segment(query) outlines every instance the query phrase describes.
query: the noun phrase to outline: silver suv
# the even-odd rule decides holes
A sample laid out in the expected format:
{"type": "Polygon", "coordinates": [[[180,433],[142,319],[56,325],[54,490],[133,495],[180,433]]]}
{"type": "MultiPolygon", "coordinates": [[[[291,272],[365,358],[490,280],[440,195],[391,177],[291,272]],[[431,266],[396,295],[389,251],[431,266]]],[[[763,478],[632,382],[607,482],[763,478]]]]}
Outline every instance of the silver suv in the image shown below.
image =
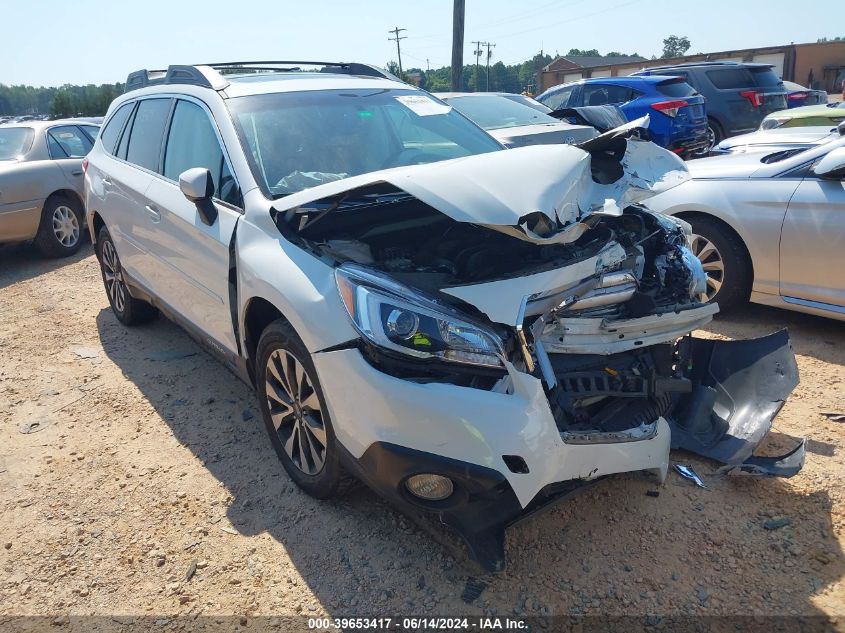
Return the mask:
{"type": "Polygon", "coordinates": [[[112,310],[127,326],[149,320],[160,310],[180,323],[257,391],[262,416],[276,451],[291,478],[308,493],[323,499],[335,493],[344,472],[355,474],[402,508],[432,512],[464,537],[472,554],[489,569],[502,569],[504,528],[528,512],[612,473],[643,471],[666,477],[671,446],[680,446],[746,471],[789,476],[803,463],[803,444],[779,459],[751,456],[798,377],[786,332],[747,342],[700,340],[688,336],[719,309],[703,300],[705,272],[688,247],[689,224],[648,211],[638,201],[689,179],[682,160],[639,137],[647,117],[582,143],[507,149],[444,102],[367,65],[333,64],[242,62],[236,65],[172,66],[166,71],[132,73],[127,93],[113,103],[87,166],[86,187],[90,226],[112,310]]]}

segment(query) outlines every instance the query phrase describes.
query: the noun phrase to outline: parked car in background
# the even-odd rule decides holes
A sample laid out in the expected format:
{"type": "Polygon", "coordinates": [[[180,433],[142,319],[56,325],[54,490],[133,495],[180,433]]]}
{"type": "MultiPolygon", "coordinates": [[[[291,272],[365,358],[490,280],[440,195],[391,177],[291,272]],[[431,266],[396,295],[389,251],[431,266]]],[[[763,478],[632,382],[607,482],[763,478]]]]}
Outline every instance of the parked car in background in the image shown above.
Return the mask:
{"type": "Polygon", "coordinates": [[[688,157],[701,152],[709,147],[705,109],[705,99],[681,77],[662,76],[593,78],[553,87],[537,96],[536,100],[555,111],[567,108],[586,106],[617,105],[630,121],[650,114],[648,131],[652,141],[684,157],[688,157]]]}
{"type": "Polygon", "coordinates": [[[765,130],[786,127],[794,128],[812,126],[826,126],[835,127],[845,120],[845,101],[821,105],[807,106],[793,109],[789,109],[772,113],[766,116],[761,123],[760,129],[765,130]]]}
{"type": "Polygon", "coordinates": [[[787,108],[787,91],[770,64],[726,62],[695,62],[683,64],[653,67],[632,73],[636,76],[665,75],[669,74],[680,76],[706,98],[706,105],[710,148],[728,137],[757,130],[764,116],[787,108]]]}
{"type": "Polygon", "coordinates": [[[532,105],[524,102],[530,98],[519,95],[508,95],[501,93],[435,93],[436,96],[481,127],[507,147],[518,147],[541,144],[577,144],[597,136],[596,130],[588,126],[574,125],[554,118],[549,115],[550,110],[541,104],[532,105]]]}
{"type": "Polygon", "coordinates": [[[49,257],[67,256],[77,251],[81,243],[85,217],[85,207],[83,201],[83,159],[91,149],[98,133],[98,126],[75,120],[58,120],[49,122],[31,121],[0,126],[0,242],[15,242],[33,239],[41,253],[49,257]]]}
{"type": "Polygon", "coordinates": [[[769,403],[784,400],[797,384],[797,367],[785,331],[754,341],[712,341],[691,337],[719,308],[700,302],[706,276],[687,246],[688,225],[631,203],[683,182],[688,175],[681,159],[649,142],[633,140],[637,122],[574,146],[557,144],[507,149],[467,118],[423,91],[360,64],[326,64],[277,62],[281,72],[267,72],[273,61],[209,66],[172,66],[156,76],[141,70],[128,76],[126,93],[115,100],[89,158],[86,180],[88,222],[113,315],[127,326],[149,321],[160,310],[180,323],[257,391],[259,408],[275,451],[293,481],[314,498],[332,497],[345,472],[355,474],[403,510],[429,513],[458,532],[487,571],[503,569],[505,528],[518,519],[612,472],[645,471],[666,478],[670,446],[679,446],[747,472],[794,476],[803,465],[804,443],[783,457],[751,456],[778,411],[769,403]]]}
{"type": "Polygon", "coordinates": [[[837,127],[826,126],[789,127],[766,129],[725,139],[711,150],[710,155],[714,156],[731,153],[758,152],[762,151],[767,152],[785,151],[806,148],[826,143],[839,137],[841,133],[837,127]]]}
{"type": "Polygon", "coordinates": [[[727,310],[749,299],[753,302],[845,320],[845,205],[845,138],[840,137],[820,146],[783,152],[738,154],[690,161],[688,167],[693,179],[648,201],[649,208],[684,219],[692,225],[692,247],[708,276],[707,297],[727,310]]]}
{"type": "Polygon", "coordinates": [[[824,104],[828,104],[828,95],[826,91],[820,90],[810,89],[793,82],[783,80],[784,87],[787,91],[787,107],[791,109],[799,107],[824,104]]]}

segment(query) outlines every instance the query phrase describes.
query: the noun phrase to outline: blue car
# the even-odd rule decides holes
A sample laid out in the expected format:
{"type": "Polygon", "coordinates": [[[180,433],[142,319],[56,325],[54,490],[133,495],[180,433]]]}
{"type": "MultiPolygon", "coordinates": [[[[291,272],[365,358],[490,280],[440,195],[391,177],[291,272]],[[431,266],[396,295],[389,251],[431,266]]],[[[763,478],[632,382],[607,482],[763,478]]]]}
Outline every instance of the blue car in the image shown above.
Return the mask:
{"type": "Polygon", "coordinates": [[[566,108],[614,104],[618,105],[629,121],[650,114],[649,131],[652,141],[686,158],[706,151],[709,146],[704,98],[681,77],[655,76],[606,77],[585,79],[577,82],[552,87],[535,98],[554,111],[566,108]]]}

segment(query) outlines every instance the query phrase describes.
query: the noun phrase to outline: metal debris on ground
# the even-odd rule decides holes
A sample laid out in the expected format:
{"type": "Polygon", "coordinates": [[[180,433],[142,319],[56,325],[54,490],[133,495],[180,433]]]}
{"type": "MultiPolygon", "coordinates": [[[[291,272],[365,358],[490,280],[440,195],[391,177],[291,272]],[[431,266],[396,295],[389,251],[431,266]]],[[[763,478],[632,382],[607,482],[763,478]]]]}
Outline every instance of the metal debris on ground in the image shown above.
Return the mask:
{"type": "Polygon", "coordinates": [[[487,584],[481,580],[473,577],[468,577],[461,598],[465,603],[470,604],[476,600],[487,586],[487,584]]]}
{"type": "Polygon", "coordinates": [[[845,413],[839,412],[821,412],[821,415],[827,417],[830,421],[840,423],[845,423],[845,413]]]}
{"type": "Polygon", "coordinates": [[[708,489],[698,474],[689,466],[678,464],[674,464],[674,469],[683,477],[695,483],[699,488],[708,489]]]}
{"type": "Polygon", "coordinates": [[[659,491],[653,490],[647,490],[645,494],[650,497],[659,497],[660,493],[659,491]]]}

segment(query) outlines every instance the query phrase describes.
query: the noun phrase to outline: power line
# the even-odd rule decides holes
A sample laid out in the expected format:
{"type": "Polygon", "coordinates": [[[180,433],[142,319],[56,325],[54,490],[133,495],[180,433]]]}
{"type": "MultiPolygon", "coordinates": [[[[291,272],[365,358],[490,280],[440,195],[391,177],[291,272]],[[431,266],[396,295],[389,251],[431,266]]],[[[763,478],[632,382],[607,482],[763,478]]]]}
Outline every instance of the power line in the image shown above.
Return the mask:
{"type": "Polygon", "coordinates": [[[392,30],[389,30],[388,33],[393,33],[394,37],[388,39],[390,42],[395,40],[397,49],[398,62],[399,70],[399,74],[400,80],[402,77],[402,65],[400,45],[400,40],[408,38],[405,36],[400,37],[399,33],[408,29],[396,27],[392,30]]]}
{"type": "Polygon", "coordinates": [[[512,32],[505,34],[499,36],[500,40],[521,35],[523,34],[558,26],[582,19],[595,16],[601,14],[631,5],[641,1],[639,0],[629,0],[629,1],[614,5],[601,10],[560,21],[559,22],[543,24],[542,26],[532,28],[517,32],[512,32]]]}

